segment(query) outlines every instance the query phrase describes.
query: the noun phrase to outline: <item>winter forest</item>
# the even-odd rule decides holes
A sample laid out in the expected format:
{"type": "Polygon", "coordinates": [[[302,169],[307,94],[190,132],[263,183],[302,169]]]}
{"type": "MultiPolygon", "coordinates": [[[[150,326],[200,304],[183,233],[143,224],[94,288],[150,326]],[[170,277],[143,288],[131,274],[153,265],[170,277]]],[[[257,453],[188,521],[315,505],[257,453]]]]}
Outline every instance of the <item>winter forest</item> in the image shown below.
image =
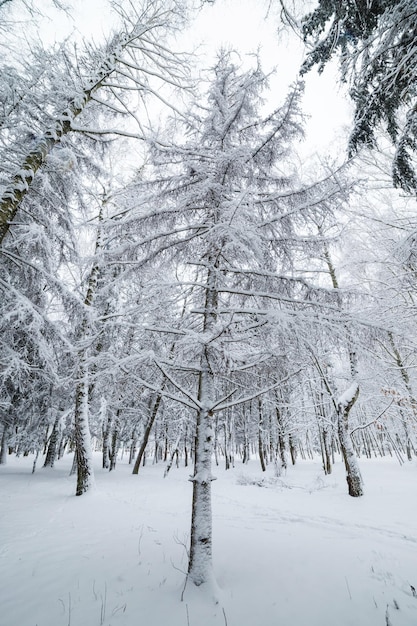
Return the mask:
{"type": "Polygon", "coordinates": [[[83,0],[0,0],[0,496],[0,626],[392,626],[417,625],[417,336],[416,319],[417,285],[417,0],[244,0],[83,0]]]}

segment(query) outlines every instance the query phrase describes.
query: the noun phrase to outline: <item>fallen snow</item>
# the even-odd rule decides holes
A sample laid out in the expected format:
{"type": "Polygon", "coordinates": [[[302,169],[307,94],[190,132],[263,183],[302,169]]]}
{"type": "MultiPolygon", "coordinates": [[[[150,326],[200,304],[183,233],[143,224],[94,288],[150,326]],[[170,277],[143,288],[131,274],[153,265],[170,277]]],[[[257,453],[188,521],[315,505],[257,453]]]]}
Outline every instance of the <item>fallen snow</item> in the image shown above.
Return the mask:
{"type": "Polygon", "coordinates": [[[340,408],[343,409],[349,405],[353,400],[355,396],[358,392],[358,388],[359,388],[357,381],[354,381],[349,387],[339,398],[337,403],[340,408]]]}
{"type": "Polygon", "coordinates": [[[191,510],[190,468],[173,469],[165,480],[163,464],[145,466],[136,477],[123,459],[113,473],[100,469],[100,457],[95,457],[97,486],[93,493],[75,498],[75,476],[68,477],[72,456],[65,456],[53,470],[40,468],[31,475],[33,459],[8,457],[8,464],[0,468],[1,509],[0,514],[0,626],[287,626],[415,626],[417,622],[417,597],[413,596],[411,585],[417,589],[417,462],[401,466],[393,459],[360,460],[365,484],[365,497],[349,498],[342,463],[338,462],[332,475],[324,477],[319,462],[301,461],[280,478],[274,478],[272,465],[264,475],[255,459],[246,466],[239,463],[230,472],[216,467],[218,479],[213,486],[214,568],[220,591],[220,603],[215,606],[202,589],[188,589],[181,603],[191,510]]]}

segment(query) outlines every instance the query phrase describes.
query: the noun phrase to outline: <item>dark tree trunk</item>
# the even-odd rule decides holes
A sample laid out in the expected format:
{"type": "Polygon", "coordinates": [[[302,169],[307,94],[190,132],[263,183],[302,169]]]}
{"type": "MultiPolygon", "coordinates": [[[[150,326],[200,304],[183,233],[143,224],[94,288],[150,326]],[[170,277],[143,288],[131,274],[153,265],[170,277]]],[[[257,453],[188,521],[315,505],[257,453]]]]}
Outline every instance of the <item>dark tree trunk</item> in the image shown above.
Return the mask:
{"type": "Polygon", "coordinates": [[[120,417],[121,409],[117,409],[116,416],[113,426],[111,444],[110,460],[110,464],[109,471],[115,470],[117,460],[117,456],[119,447],[119,439],[120,421],[120,417]]]}
{"type": "Polygon", "coordinates": [[[112,419],[111,412],[108,410],[108,414],[103,431],[103,438],[102,461],[102,465],[103,469],[109,469],[110,463],[110,437],[111,433],[112,419]]]}
{"type": "Polygon", "coordinates": [[[44,467],[49,467],[53,468],[56,458],[58,449],[59,427],[60,420],[60,416],[58,415],[55,420],[49,441],[47,449],[46,456],[44,464],[44,467]]]}
{"type": "Polygon", "coordinates": [[[162,399],[162,395],[158,395],[155,400],[154,407],[153,405],[152,411],[144,432],[142,443],[137,456],[133,470],[132,474],[138,474],[142,459],[144,455],[149,439],[151,431],[157,415],[162,399]]]}
{"type": "Polygon", "coordinates": [[[262,405],[260,399],[258,402],[258,453],[262,471],[265,472],[266,470],[266,466],[264,453],[263,432],[262,405]]]}

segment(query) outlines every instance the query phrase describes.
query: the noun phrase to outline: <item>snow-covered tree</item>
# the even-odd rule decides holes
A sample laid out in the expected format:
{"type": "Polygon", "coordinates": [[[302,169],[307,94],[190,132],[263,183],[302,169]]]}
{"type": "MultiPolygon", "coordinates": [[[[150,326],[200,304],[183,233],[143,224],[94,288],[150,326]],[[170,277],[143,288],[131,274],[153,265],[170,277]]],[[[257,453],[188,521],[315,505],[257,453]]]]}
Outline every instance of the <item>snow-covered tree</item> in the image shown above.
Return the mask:
{"type": "Polygon", "coordinates": [[[350,139],[349,149],[352,154],[363,144],[373,147],[377,146],[377,132],[381,125],[385,127],[396,150],[393,158],[392,173],[394,185],[414,194],[417,187],[415,154],[417,145],[416,72],[417,63],[416,28],[417,5],[414,0],[375,0],[368,2],[320,0],[317,7],[303,18],[302,27],[304,39],[313,46],[303,65],[302,73],[317,65],[320,72],[335,54],[340,54],[342,80],[349,81],[350,94],[355,105],[354,123],[350,139]]]}
{"type": "MultiPolygon", "coordinates": [[[[315,319],[314,291],[308,281],[295,276],[295,265],[301,259],[306,259],[318,249],[310,223],[312,216],[325,218],[346,193],[343,176],[328,175],[325,180],[306,186],[298,182],[290,147],[301,134],[299,102],[303,87],[295,85],[284,104],[270,115],[262,116],[262,93],[267,81],[260,68],[244,73],[232,62],[233,53],[222,52],[215,67],[205,103],[192,109],[185,129],[177,119],[164,136],[155,141],[153,148],[153,180],[144,186],[138,198],[137,218],[129,217],[124,225],[137,233],[132,244],[139,252],[138,264],[150,263],[158,257],[175,269],[175,276],[164,283],[165,297],[173,311],[183,311],[177,322],[164,327],[152,323],[147,330],[175,340],[175,349],[156,356],[155,363],[164,378],[164,388],[144,374],[142,383],[165,397],[178,401],[196,413],[195,461],[193,477],[193,500],[188,580],[198,586],[213,584],[211,503],[212,461],[215,416],[237,406],[248,405],[279,385],[295,373],[298,364],[289,360],[289,367],[282,367],[281,345],[288,353],[291,338],[297,335],[302,310],[315,319]],[[186,137],[173,142],[169,135],[186,137]]],[[[318,306],[326,308],[325,298],[318,306]]]]}
{"type": "Polygon", "coordinates": [[[166,33],[175,27],[179,13],[177,3],[153,2],[143,1],[130,17],[122,11],[123,25],[104,47],[97,49],[87,49],[83,55],[75,55],[64,49],[52,56],[43,51],[35,57],[38,62],[33,68],[27,65],[22,69],[28,73],[22,78],[18,69],[12,68],[5,73],[6,90],[16,102],[4,108],[5,119],[14,130],[10,132],[6,129],[3,135],[7,144],[3,158],[11,152],[13,158],[3,174],[0,202],[0,244],[7,233],[38,172],[56,146],[60,145],[68,134],[74,132],[102,136],[125,134],[143,138],[143,122],[131,108],[132,100],[126,99],[126,92],[140,94],[139,102],[147,95],[152,95],[166,104],[162,91],[165,83],[179,88],[183,83],[184,65],[163,43],[166,33]],[[134,120],[134,130],[120,127],[103,128],[96,124],[88,113],[91,108],[134,120]],[[48,55],[53,59],[53,64],[48,63],[48,55]]]}

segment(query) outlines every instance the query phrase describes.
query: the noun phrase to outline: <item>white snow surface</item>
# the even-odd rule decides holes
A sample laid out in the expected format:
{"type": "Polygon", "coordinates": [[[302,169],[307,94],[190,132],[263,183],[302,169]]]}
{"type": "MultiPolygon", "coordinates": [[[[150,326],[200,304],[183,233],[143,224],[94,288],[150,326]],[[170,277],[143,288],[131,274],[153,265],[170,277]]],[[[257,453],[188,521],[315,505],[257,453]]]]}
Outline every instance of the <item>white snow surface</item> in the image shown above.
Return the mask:
{"type": "Polygon", "coordinates": [[[164,480],[164,464],[148,465],[135,477],[124,459],[119,460],[117,470],[110,473],[100,468],[100,457],[95,455],[96,485],[94,492],[75,498],[75,477],[68,476],[73,455],[66,455],[53,470],[40,467],[31,475],[33,457],[7,459],[7,465],[0,468],[0,492],[3,498],[0,513],[0,626],[269,626],[415,626],[417,622],[417,597],[413,596],[411,585],[417,589],[417,461],[401,466],[393,459],[360,460],[366,495],[355,499],[348,496],[342,463],[338,461],[331,476],[324,476],[319,461],[300,461],[279,478],[275,478],[272,465],[263,474],[256,459],[227,471],[216,467],[217,481],[213,485],[214,570],[220,591],[220,602],[216,606],[204,587],[187,589],[181,602],[187,560],[184,545],[188,543],[191,509],[190,468],[173,468],[164,480]]]}

